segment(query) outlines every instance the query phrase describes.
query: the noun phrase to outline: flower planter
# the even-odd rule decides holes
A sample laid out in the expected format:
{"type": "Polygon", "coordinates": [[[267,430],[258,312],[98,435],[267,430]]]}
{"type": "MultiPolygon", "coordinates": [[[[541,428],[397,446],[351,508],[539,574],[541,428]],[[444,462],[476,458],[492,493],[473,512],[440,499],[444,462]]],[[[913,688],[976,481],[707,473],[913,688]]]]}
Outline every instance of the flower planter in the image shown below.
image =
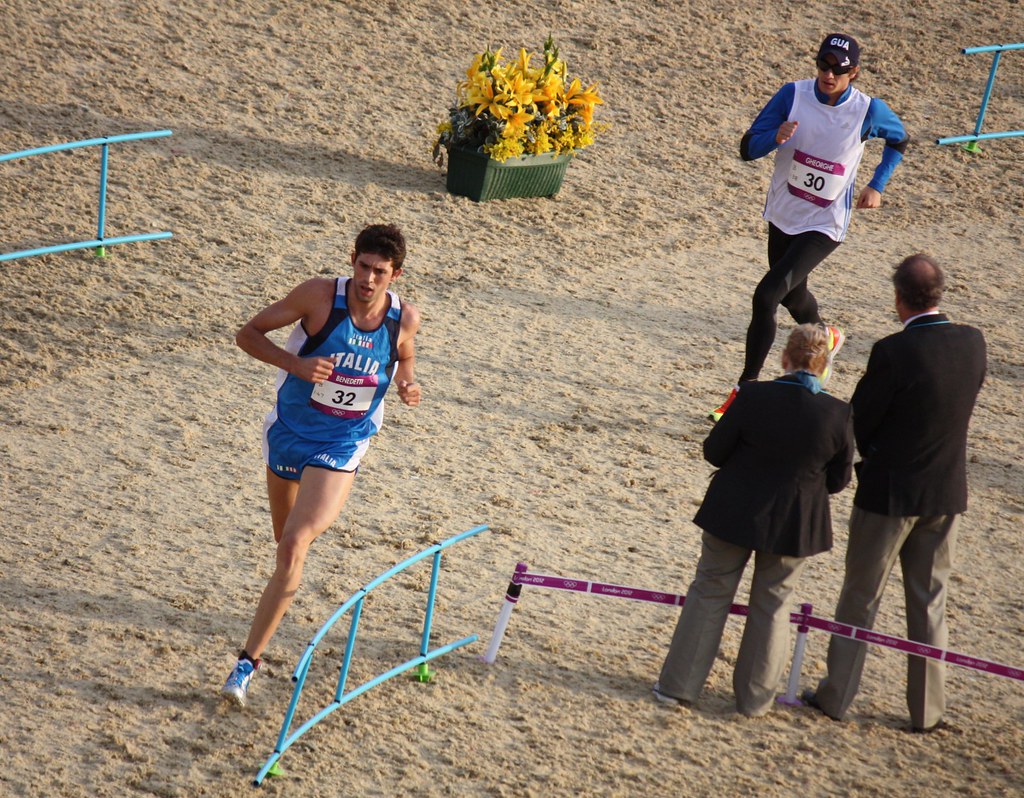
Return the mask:
{"type": "Polygon", "coordinates": [[[572,155],[548,153],[510,158],[503,162],[497,161],[482,153],[453,147],[448,152],[448,169],[446,187],[449,193],[468,197],[477,202],[518,197],[549,197],[558,193],[572,155]]]}

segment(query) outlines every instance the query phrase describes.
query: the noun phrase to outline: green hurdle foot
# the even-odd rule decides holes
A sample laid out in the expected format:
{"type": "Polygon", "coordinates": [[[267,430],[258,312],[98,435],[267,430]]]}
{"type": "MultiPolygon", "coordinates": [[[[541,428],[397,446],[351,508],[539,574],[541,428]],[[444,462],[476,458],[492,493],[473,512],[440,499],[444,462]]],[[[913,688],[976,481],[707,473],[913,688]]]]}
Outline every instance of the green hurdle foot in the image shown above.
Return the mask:
{"type": "Polygon", "coordinates": [[[428,668],[426,662],[417,667],[412,675],[413,678],[422,683],[426,683],[432,681],[437,672],[428,668]]]}
{"type": "Polygon", "coordinates": [[[267,776],[283,776],[285,771],[280,767],[279,762],[275,762],[267,772],[267,776]]]}
{"type": "Polygon", "coordinates": [[[962,149],[968,152],[976,154],[982,152],[982,148],[978,145],[977,141],[972,141],[962,144],[961,146],[962,149]]]}

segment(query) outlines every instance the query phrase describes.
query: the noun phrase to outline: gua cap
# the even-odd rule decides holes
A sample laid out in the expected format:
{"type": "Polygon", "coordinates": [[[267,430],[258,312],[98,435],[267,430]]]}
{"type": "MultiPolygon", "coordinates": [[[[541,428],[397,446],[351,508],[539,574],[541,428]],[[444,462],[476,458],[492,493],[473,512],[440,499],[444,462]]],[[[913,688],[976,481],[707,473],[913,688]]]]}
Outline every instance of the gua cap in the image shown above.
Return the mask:
{"type": "Polygon", "coordinates": [[[825,37],[818,51],[818,59],[830,54],[837,58],[837,67],[850,67],[859,65],[860,48],[856,40],[851,36],[841,33],[832,33],[825,37]]]}

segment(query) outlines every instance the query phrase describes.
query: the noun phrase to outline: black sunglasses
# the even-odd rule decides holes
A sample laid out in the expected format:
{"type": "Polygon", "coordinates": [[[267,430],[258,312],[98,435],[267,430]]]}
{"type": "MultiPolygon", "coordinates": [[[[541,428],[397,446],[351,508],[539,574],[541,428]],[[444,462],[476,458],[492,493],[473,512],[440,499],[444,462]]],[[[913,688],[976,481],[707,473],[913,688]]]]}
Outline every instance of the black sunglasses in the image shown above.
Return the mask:
{"type": "Polygon", "coordinates": [[[848,66],[844,67],[832,64],[825,59],[820,57],[816,58],[816,65],[819,70],[823,72],[830,72],[837,77],[848,74],[854,67],[852,66],[848,66]]]}

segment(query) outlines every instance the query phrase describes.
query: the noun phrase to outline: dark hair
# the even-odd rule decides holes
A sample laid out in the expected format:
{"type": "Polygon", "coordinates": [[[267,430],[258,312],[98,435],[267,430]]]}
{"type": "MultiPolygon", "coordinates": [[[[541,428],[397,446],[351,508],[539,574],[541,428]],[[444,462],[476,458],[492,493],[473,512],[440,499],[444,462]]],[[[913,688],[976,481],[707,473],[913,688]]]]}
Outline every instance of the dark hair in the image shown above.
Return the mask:
{"type": "Polygon", "coordinates": [[[924,311],[938,306],[942,299],[945,288],[944,274],[935,259],[923,253],[908,256],[894,268],[893,283],[898,298],[910,311],[924,311]]]}
{"type": "Polygon", "coordinates": [[[406,246],[404,236],[398,227],[392,224],[375,224],[365,227],[358,235],[355,242],[355,252],[357,256],[362,253],[369,253],[376,254],[391,261],[392,268],[396,271],[402,268],[406,255],[406,246]]]}

